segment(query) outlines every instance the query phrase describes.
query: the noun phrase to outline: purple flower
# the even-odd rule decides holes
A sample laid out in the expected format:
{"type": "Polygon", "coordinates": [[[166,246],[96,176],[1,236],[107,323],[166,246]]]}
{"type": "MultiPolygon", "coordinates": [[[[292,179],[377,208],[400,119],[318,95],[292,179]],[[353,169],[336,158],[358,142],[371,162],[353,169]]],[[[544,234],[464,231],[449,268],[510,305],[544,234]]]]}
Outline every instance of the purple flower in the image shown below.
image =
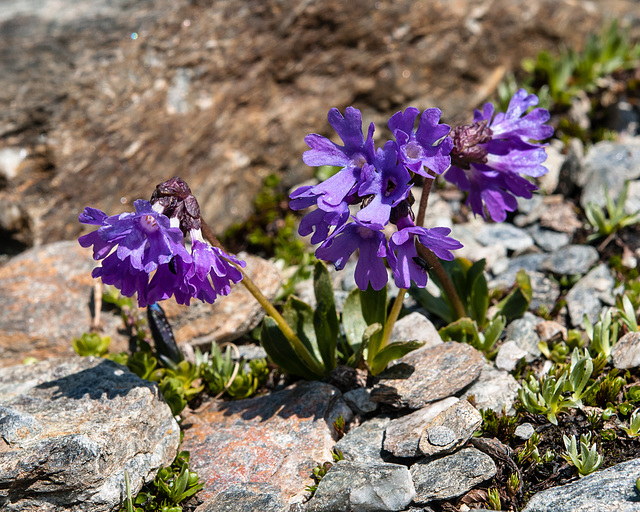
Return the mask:
{"type": "MultiPolygon", "coordinates": [[[[94,259],[102,260],[102,266],[93,270],[92,276],[101,278],[105,284],[114,285],[125,296],[131,296],[137,293],[139,306],[143,307],[174,295],[178,303],[189,304],[191,297],[212,303],[218,295],[227,295],[230,290],[230,284],[241,280],[243,275],[224,258],[243,266],[243,262],[202,241],[200,229],[194,227],[190,229],[193,244],[191,254],[183,244],[183,232],[177,226],[184,222],[176,217],[169,218],[159,211],[164,208],[159,202],[152,206],[148,201],[138,200],[133,203],[137,211],[109,217],[98,209],[86,208],[79,218],[82,223],[100,226],[97,230],[79,238],[79,243],[84,247],[93,246],[94,259]]],[[[174,201],[171,206],[176,211],[187,211],[174,201]]],[[[189,223],[196,226],[200,220],[195,218],[189,223]]]]}
{"type": "Polygon", "coordinates": [[[142,200],[134,201],[136,212],[121,214],[117,216],[108,217],[98,209],[88,208],[78,217],[80,222],[96,225],[101,220],[100,227],[97,231],[79,238],[80,245],[84,247],[94,246],[94,259],[102,259],[116,246],[117,256],[122,262],[129,257],[132,268],[149,273],[156,269],[159,264],[167,263],[177,254],[187,252],[182,245],[183,233],[176,227],[171,227],[169,218],[154,210],[149,202],[142,200]]]}
{"type": "Polygon", "coordinates": [[[440,227],[429,229],[417,226],[409,225],[394,233],[389,242],[389,248],[387,259],[393,272],[395,283],[399,288],[409,288],[412,280],[420,289],[427,285],[427,272],[426,263],[418,256],[415,238],[421,244],[432,251],[439,258],[447,260],[453,260],[454,256],[451,251],[463,247],[461,243],[447,235],[452,231],[448,228],[440,227]]]}
{"type": "Polygon", "coordinates": [[[355,272],[355,280],[358,287],[362,290],[366,290],[369,284],[376,290],[380,290],[386,285],[388,278],[383,258],[387,255],[387,242],[380,225],[365,225],[354,218],[354,221],[344,225],[333,233],[316,251],[316,256],[320,259],[333,262],[336,270],[341,270],[355,251],[359,249],[359,256],[355,272]]]}
{"type": "Polygon", "coordinates": [[[315,167],[325,165],[336,166],[342,168],[338,173],[316,186],[301,192],[299,188],[294,192],[298,198],[316,196],[319,206],[323,204],[325,211],[339,207],[359,181],[361,172],[365,168],[372,165],[375,154],[373,138],[374,124],[370,124],[366,140],[362,131],[362,121],[360,111],[352,107],[346,107],[344,118],[338,109],[334,108],[329,111],[328,118],[329,122],[344,142],[343,147],[318,134],[310,134],[304,140],[311,149],[304,153],[303,160],[307,165],[315,167]]]}
{"type": "MultiPolygon", "coordinates": [[[[242,273],[227,260],[230,260],[244,268],[245,263],[226,253],[219,248],[213,247],[205,242],[195,239],[192,248],[193,263],[192,268],[187,277],[187,283],[196,290],[194,297],[208,303],[213,303],[218,295],[228,295],[231,290],[231,284],[242,280],[242,273]]],[[[187,299],[186,305],[190,304],[187,299]]]]}
{"type": "Polygon", "coordinates": [[[521,176],[540,177],[548,171],[542,164],[546,159],[545,146],[534,141],[546,139],[553,134],[553,127],[545,124],[550,118],[548,110],[537,108],[526,114],[527,109],[538,104],[538,97],[521,89],[511,99],[507,112],[494,114],[494,106],[490,103],[485,104],[482,112],[475,110],[473,124],[455,128],[451,134],[453,140],[452,165],[445,178],[468,193],[467,203],[475,214],[486,216],[486,211],[494,221],[505,221],[507,211],[514,211],[518,205],[514,196],[529,198],[537,187],[521,176]]]}
{"type": "Polygon", "coordinates": [[[411,177],[408,171],[397,160],[397,145],[392,141],[388,141],[383,148],[378,150],[375,161],[375,166],[363,171],[363,181],[358,190],[358,194],[366,198],[363,202],[367,204],[357,213],[356,217],[359,221],[364,223],[385,226],[389,221],[391,208],[397,205],[409,195],[411,187],[410,182],[411,177]]]}
{"type": "Polygon", "coordinates": [[[424,111],[421,116],[418,128],[414,131],[415,120],[420,112],[416,107],[409,107],[403,112],[398,112],[389,119],[388,126],[397,141],[398,147],[398,158],[410,171],[429,178],[434,177],[425,172],[425,167],[437,174],[441,174],[449,168],[451,161],[450,153],[453,146],[452,140],[447,136],[451,128],[445,124],[439,124],[441,112],[438,108],[431,108],[424,111]]]}

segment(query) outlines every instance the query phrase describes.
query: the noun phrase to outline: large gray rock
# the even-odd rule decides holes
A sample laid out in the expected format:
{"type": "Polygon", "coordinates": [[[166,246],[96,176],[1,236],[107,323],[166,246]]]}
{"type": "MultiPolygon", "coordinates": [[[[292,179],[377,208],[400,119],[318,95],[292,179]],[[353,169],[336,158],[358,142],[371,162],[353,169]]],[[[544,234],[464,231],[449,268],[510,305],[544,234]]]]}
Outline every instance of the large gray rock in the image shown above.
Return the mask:
{"type": "Polygon", "coordinates": [[[5,441],[0,456],[0,509],[9,512],[90,512],[111,511],[120,505],[125,493],[124,472],[128,471],[133,495],[137,493],[145,481],[152,479],[159,467],[169,465],[175,456],[180,441],[180,429],[159,392],[157,385],[139,378],[121,366],[105,359],[76,357],[69,359],[54,359],[28,366],[16,366],[0,369],[0,437],[5,441]]]}
{"type": "Polygon", "coordinates": [[[640,472],[640,459],[634,459],[594,473],[569,484],[545,490],[534,495],[522,512],[635,512],[640,511],[640,503],[636,486],[636,481],[640,472]]]}
{"type": "Polygon", "coordinates": [[[413,465],[410,470],[416,489],[417,494],[414,501],[419,504],[427,503],[431,501],[448,499],[460,496],[480,483],[493,477],[496,473],[496,466],[492,458],[475,448],[466,448],[455,453],[435,460],[426,459],[413,465]]]}
{"type": "Polygon", "coordinates": [[[306,507],[305,512],[358,512],[399,511],[404,509],[412,500],[416,493],[408,468],[397,464],[383,463],[378,464],[368,463],[361,464],[344,461],[335,463],[321,481],[315,494],[306,507]]]}
{"type": "Polygon", "coordinates": [[[307,132],[332,133],[325,116],[330,107],[354,104],[364,110],[364,118],[383,124],[402,105],[441,108],[449,122],[470,122],[473,109],[489,95],[494,74],[518,65],[521,59],[564,42],[572,46],[582,43],[585,34],[600,27],[603,14],[634,12],[601,0],[584,5],[566,0],[535,0],[523,6],[510,0],[499,0],[491,7],[503,20],[498,31],[492,17],[483,15],[485,2],[428,4],[409,1],[363,2],[288,0],[151,1],[103,0],[2,0],[0,7],[0,63],[0,145],[21,157],[20,165],[10,165],[8,186],[0,192],[0,212],[12,206],[18,208],[24,237],[36,242],[71,237],[78,233],[77,211],[87,203],[115,214],[123,202],[148,197],[154,185],[180,172],[194,189],[209,224],[222,230],[251,213],[251,201],[266,175],[274,171],[296,183],[314,172],[301,161],[307,132]]]}
{"type": "Polygon", "coordinates": [[[418,349],[402,357],[393,365],[379,375],[378,381],[373,388],[371,396],[374,401],[391,404],[395,406],[419,409],[431,402],[451,396],[473,382],[478,377],[485,359],[479,351],[465,343],[447,342],[431,347],[418,349]]]}

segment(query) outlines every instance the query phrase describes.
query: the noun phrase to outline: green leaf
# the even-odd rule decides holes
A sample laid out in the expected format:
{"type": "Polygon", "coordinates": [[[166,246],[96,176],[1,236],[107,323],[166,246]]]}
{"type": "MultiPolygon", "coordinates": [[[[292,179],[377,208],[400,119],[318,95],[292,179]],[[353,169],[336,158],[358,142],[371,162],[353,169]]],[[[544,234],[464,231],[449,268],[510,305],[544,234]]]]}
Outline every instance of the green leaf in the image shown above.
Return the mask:
{"type": "Polygon", "coordinates": [[[309,379],[315,379],[321,377],[308,368],[292,347],[287,339],[281,331],[273,318],[265,316],[260,333],[260,340],[263,347],[272,361],[283,370],[288,373],[296,375],[309,379]]]}
{"type": "Polygon", "coordinates": [[[507,320],[504,316],[500,315],[496,315],[491,321],[485,330],[483,334],[484,338],[483,346],[482,350],[486,352],[491,351],[493,347],[499,338],[503,331],[506,325],[507,320]]]}
{"type": "Polygon", "coordinates": [[[312,308],[307,304],[294,296],[291,296],[284,305],[282,315],[287,323],[293,330],[303,343],[316,358],[320,358],[314,326],[313,319],[314,313],[312,308]]]}
{"type": "Polygon", "coordinates": [[[463,343],[467,343],[473,346],[478,346],[480,342],[479,332],[476,323],[471,318],[463,317],[440,329],[439,333],[444,341],[449,341],[451,340],[463,343]]]}
{"type": "Polygon", "coordinates": [[[350,292],[344,304],[342,316],[342,323],[346,338],[350,346],[356,351],[362,345],[362,337],[367,327],[367,323],[364,318],[362,313],[361,298],[360,290],[356,288],[350,292]]]}
{"type": "Polygon", "coordinates": [[[510,294],[497,304],[498,314],[505,316],[508,321],[522,317],[528,308],[532,298],[532,290],[530,278],[522,268],[516,275],[516,288],[509,293],[510,294]]]}
{"type": "Polygon", "coordinates": [[[485,260],[481,259],[473,264],[469,269],[467,273],[467,280],[470,291],[470,302],[469,300],[471,318],[476,321],[479,327],[483,328],[487,322],[486,314],[489,304],[489,295],[487,282],[484,274],[485,260]]]}
{"type": "Polygon", "coordinates": [[[367,290],[360,292],[362,315],[368,326],[378,323],[381,327],[380,331],[370,336],[368,342],[368,348],[367,363],[371,366],[373,359],[377,353],[381,342],[383,333],[382,330],[386,322],[387,304],[387,293],[386,286],[380,290],[375,292],[369,284],[367,290]]]}
{"type": "Polygon", "coordinates": [[[370,345],[372,337],[382,335],[383,329],[382,325],[379,323],[373,323],[366,328],[362,336],[361,349],[362,352],[366,348],[371,359],[367,358],[367,362],[371,370],[373,356],[371,354],[370,345]]]}
{"type": "Polygon", "coordinates": [[[373,365],[370,369],[371,374],[375,376],[384,370],[390,361],[400,358],[408,353],[425,345],[425,342],[417,341],[408,341],[404,342],[400,341],[389,344],[379,351],[373,359],[373,365]]]}
{"type": "Polygon", "coordinates": [[[324,362],[325,367],[330,371],[334,369],[336,364],[336,349],[339,332],[339,324],[335,304],[332,281],[326,267],[323,262],[319,261],[315,264],[314,273],[314,288],[317,305],[316,309],[313,315],[313,323],[319,352],[324,362]]]}
{"type": "Polygon", "coordinates": [[[426,310],[442,319],[446,323],[452,323],[455,319],[455,315],[452,307],[449,302],[444,299],[442,292],[440,297],[436,297],[434,296],[424,288],[419,288],[414,285],[413,284],[409,291],[410,295],[426,310]]]}

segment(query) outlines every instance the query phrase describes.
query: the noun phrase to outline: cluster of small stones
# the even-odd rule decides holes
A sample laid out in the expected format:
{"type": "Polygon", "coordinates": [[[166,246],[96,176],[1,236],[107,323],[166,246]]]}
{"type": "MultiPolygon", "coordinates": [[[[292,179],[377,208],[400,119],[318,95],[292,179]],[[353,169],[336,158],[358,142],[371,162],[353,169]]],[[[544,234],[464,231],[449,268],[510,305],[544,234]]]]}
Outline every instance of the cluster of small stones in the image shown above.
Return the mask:
{"type": "MultiPolygon", "coordinates": [[[[528,313],[508,325],[494,363],[468,345],[442,341],[435,327],[418,305],[407,300],[412,313],[399,320],[392,337],[397,340],[417,339],[426,343],[383,372],[372,386],[342,393],[329,383],[301,382],[261,397],[234,402],[212,401],[184,414],[182,448],[191,451],[192,468],[206,485],[197,497],[203,501],[197,512],[237,511],[429,511],[441,500],[454,500],[479,485],[489,486],[501,463],[487,444],[472,440],[481,420],[478,409],[512,412],[519,385],[510,373],[520,359],[533,361],[540,357],[538,342],[566,336],[567,328],[580,327],[585,313],[593,323],[604,308],[614,303],[615,281],[593,246],[571,245],[573,232],[581,225],[572,206],[553,191],[570,182],[583,189],[582,201],[600,200],[605,182],[614,196],[623,184],[615,176],[631,180],[628,209],[637,209],[640,203],[640,140],[598,143],[584,157],[574,144],[565,156],[551,149],[547,194],[522,204],[513,224],[487,224],[474,220],[451,227],[465,245],[462,256],[486,259],[490,288],[506,288],[513,284],[517,271],[524,267],[532,280],[534,300],[528,313]],[[552,309],[560,293],[554,277],[579,274],[556,323],[544,320],[535,314],[542,305],[552,309]],[[341,449],[345,460],[335,463],[320,482],[314,496],[304,490],[316,465],[332,459],[332,450],[341,449]],[[332,424],[340,415],[348,422],[348,433],[340,441],[332,424]]],[[[177,449],[177,427],[154,386],[109,362],[67,356],[70,339],[86,330],[92,316],[88,277],[92,262],[71,241],[32,249],[0,266],[0,304],[9,320],[0,323],[0,349],[14,363],[29,354],[44,360],[48,352],[63,358],[0,369],[0,507],[9,511],[116,511],[124,495],[123,473],[126,468],[136,493],[161,465],[169,464],[177,449]],[[55,298],[74,296],[76,306],[55,298]],[[43,309],[30,310],[20,306],[25,301],[43,309]]],[[[635,485],[640,463],[634,459],[532,497],[525,512],[597,510],[606,512],[640,510],[635,485]]],[[[208,320],[197,334],[178,329],[184,347],[192,340],[209,341],[240,332],[260,321],[253,309],[232,318],[215,305],[198,313],[208,320]]],[[[640,335],[628,333],[614,346],[612,357],[615,368],[634,368],[640,364],[640,335]]],[[[460,208],[459,198],[432,196],[435,225],[445,225],[460,208]]],[[[252,262],[257,283],[264,282],[275,291],[272,264],[255,258],[252,262]]],[[[338,304],[353,287],[352,272],[335,273],[338,304]]],[[[176,309],[172,314],[176,326],[189,326],[188,311],[176,309]]],[[[626,256],[628,265],[635,266],[640,257],[637,240],[626,256]]],[[[115,322],[105,310],[103,319],[119,340],[115,322]]],[[[519,436],[531,436],[531,425],[521,425],[519,436]]],[[[251,302],[240,296],[234,299],[239,309],[251,302]]]]}

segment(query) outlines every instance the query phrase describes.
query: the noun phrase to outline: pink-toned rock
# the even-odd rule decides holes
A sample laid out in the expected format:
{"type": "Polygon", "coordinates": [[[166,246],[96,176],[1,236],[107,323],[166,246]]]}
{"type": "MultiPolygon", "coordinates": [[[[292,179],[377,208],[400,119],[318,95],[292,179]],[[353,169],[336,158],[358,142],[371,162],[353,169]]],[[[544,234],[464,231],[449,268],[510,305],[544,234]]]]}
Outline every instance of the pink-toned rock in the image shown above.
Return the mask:
{"type": "MultiPolygon", "coordinates": [[[[91,252],[79,246],[76,241],[54,243],[31,249],[15,257],[0,267],[0,361],[0,367],[21,363],[26,356],[41,359],[74,355],[72,340],[90,329],[92,317],[92,292],[93,280],[90,274],[95,265],[91,257],[91,252]]],[[[127,350],[128,339],[117,331],[124,326],[119,316],[105,312],[102,316],[104,330],[103,334],[111,337],[111,351],[127,350]]]]}
{"type": "Polygon", "coordinates": [[[332,421],[340,414],[348,421],[351,415],[336,387],[323,383],[301,381],[284,390],[260,397],[233,402],[209,402],[184,421],[185,432],[181,449],[190,451],[191,469],[197,472],[205,487],[198,495],[203,499],[211,498],[234,483],[265,482],[279,487],[289,501],[303,493],[305,486],[312,484],[312,470],[319,463],[332,460],[331,451],[334,445],[332,421]]]}

